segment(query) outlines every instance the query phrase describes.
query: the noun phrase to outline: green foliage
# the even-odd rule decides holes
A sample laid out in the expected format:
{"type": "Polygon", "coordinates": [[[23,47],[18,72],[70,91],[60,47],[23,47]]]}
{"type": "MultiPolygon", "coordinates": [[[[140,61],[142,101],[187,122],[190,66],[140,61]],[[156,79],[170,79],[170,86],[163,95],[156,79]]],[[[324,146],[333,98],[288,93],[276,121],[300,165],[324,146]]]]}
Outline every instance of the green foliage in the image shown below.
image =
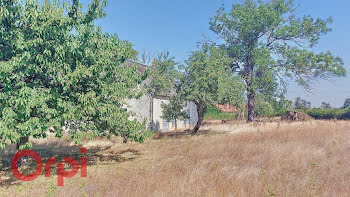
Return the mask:
{"type": "Polygon", "coordinates": [[[171,120],[185,118],[186,113],[182,110],[186,102],[191,101],[197,105],[198,122],[193,131],[197,132],[203,120],[207,110],[214,103],[226,102],[238,106],[242,106],[244,93],[243,91],[244,85],[239,77],[233,75],[229,70],[229,64],[233,61],[227,55],[226,51],[216,47],[211,44],[204,43],[199,50],[192,53],[188,60],[183,74],[177,73],[172,86],[176,89],[176,94],[170,101],[169,105],[163,105],[164,118],[171,120]]]}
{"type": "Polygon", "coordinates": [[[232,61],[225,51],[210,44],[204,43],[199,50],[192,54],[187,62],[187,66],[185,69],[185,73],[181,84],[179,93],[185,100],[194,102],[197,106],[198,122],[193,132],[197,132],[204,118],[204,116],[207,110],[214,102],[218,102],[226,100],[230,102],[231,104],[240,105],[242,97],[237,95],[243,95],[242,87],[237,79],[229,70],[229,66],[232,61]],[[232,87],[228,87],[229,84],[224,81],[228,80],[232,82],[232,87]],[[223,96],[226,94],[231,96],[223,96]]]}
{"type": "Polygon", "coordinates": [[[184,110],[185,104],[184,98],[179,94],[173,95],[175,91],[179,89],[180,81],[183,75],[178,70],[180,66],[177,62],[175,62],[174,57],[170,56],[169,52],[162,52],[164,53],[159,53],[157,59],[153,63],[150,77],[151,81],[146,85],[147,90],[150,94],[154,96],[159,95],[167,95],[172,96],[168,104],[163,103],[161,106],[163,111],[163,118],[168,121],[175,121],[175,129],[177,129],[177,120],[183,120],[187,119],[187,114],[184,110]]]}
{"type": "Polygon", "coordinates": [[[200,49],[192,54],[187,62],[184,79],[182,83],[182,90],[185,94],[187,99],[196,103],[202,103],[208,107],[214,102],[218,100],[218,94],[220,100],[224,101],[228,101],[232,104],[238,103],[242,97],[237,95],[242,94],[239,90],[242,86],[242,84],[230,84],[233,86],[228,89],[229,84],[226,80],[239,83],[236,77],[231,74],[228,70],[228,66],[232,60],[227,56],[226,52],[220,49],[208,44],[204,44],[200,49]],[[225,97],[225,94],[230,94],[230,96],[225,97]],[[228,90],[232,90],[231,92],[227,92],[228,90]]]}
{"type": "Polygon", "coordinates": [[[169,52],[163,52],[158,54],[158,56],[152,65],[152,70],[150,70],[151,74],[150,75],[151,80],[149,84],[146,84],[147,91],[153,96],[163,94],[169,94],[170,91],[175,88],[176,81],[179,77],[180,73],[177,71],[177,67],[180,65],[174,60],[175,58],[171,56],[169,52]]]}
{"type": "Polygon", "coordinates": [[[275,116],[281,116],[285,115],[287,111],[291,110],[293,105],[292,101],[287,100],[283,97],[285,96],[280,96],[278,101],[276,100],[272,102],[273,107],[275,111],[275,116]]]}
{"type": "Polygon", "coordinates": [[[280,116],[285,115],[287,111],[292,109],[292,102],[284,98],[284,94],[279,95],[277,98],[274,96],[266,94],[258,94],[256,97],[256,106],[255,111],[257,116],[266,117],[280,116]]]}
{"type": "Polygon", "coordinates": [[[30,137],[41,138],[46,137],[48,131],[55,132],[57,137],[62,136],[63,127],[67,127],[75,142],[79,142],[86,132],[91,131],[96,135],[101,136],[117,135],[127,139],[138,141],[143,141],[144,124],[128,120],[129,115],[125,107],[125,100],[136,96],[137,92],[133,90],[141,83],[143,76],[136,75],[136,67],[121,66],[126,59],[133,59],[137,54],[130,43],[120,40],[117,36],[103,33],[100,27],[94,27],[94,21],[104,15],[103,8],[107,1],[93,0],[86,13],[81,12],[82,6],[78,0],[74,0],[72,4],[55,1],[6,1],[0,0],[1,7],[0,18],[1,26],[0,89],[0,143],[2,148],[7,139],[12,143],[18,142],[21,137],[30,137]]]}
{"type": "Polygon", "coordinates": [[[294,108],[300,110],[306,110],[311,108],[311,102],[305,100],[300,98],[301,97],[297,97],[294,104],[294,108]]]}
{"type": "Polygon", "coordinates": [[[342,108],[347,109],[345,108],[350,108],[350,98],[347,98],[344,102],[344,104],[342,108]]]}
{"type": "Polygon", "coordinates": [[[188,119],[188,115],[187,114],[184,110],[186,102],[182,101],[180,95],[174,95],[170,100],[169,104],[162,103],[161,108],[162,106],[163,112],[162,118],[170,122],[174,120],[175,122],[175,131],[177,128],[177,120],[184,120],[188,119]]]}
{"type": "Polygon", "coordinates": [[[236,75],[232,75],[232,73],[228,72],[222,72],[221,76],[218,80],[218,84],[217,97],[216,102],[219,104],[230,104],[235,106],[239,109],[237,110],[243,111],[244,107],[245,99],[244,91],[245,89],[245,85],[243,81],[240,77],[236,75]]]}
{"type": "Polygon", "coordinates": [[[350,109],[348,108],[346,109],[345,109],[343,113],[338,117],[338,119],[345,120],[350,120],[350,109]]]}
{"type": "Polygon", "coordinates": [[[332,108],[329,102],[322,102],[321,104],[321,108],[327,109],[331,109],[332,108]]]}
{"type": "Polygon", "coordinates": [[[335,109],[327,108],[314,108],[311,110],[305,112],[308,114],[312,117],[316,119],[350,119],[350,110],[348,109],[341,109],[333,108],[335,109]]]}
{"type": "Polygon", "coordinates": [[[221,112],[221,111],[213,106],[210,106],[207,111],[204,117],[205,119],[210,120],[236,120],[238,115],[239,114],[234,114],[221,112]]]}
{"type": "Polygon", "coordinates": [[[341,58],[332,55],[331,52],[317,53],[310,51],[318,42],[321,36],[331,31],[329,25],[332,21],[331,17],[327,19],[314,18],[310,16],[305,16],[298,18],[295,12],[296,8],[292,0],[272,0],[268,1],[250,0],[239,4],[233,4],[232,9],[226,12],[224,7],[219,9],[217,15],[210,19],[210,29],[220,37],[224,42],[222,48],[226,49],[229,55],[234,61],[231,67],[234,72],[238,72],[247,85],[248,115],[248,120],[254,120],[254,102],[256,93],[267,91],[272,91],[280,85],[285,84],[286,77],[294,78],[302,87],[310,89],[310,82],[314,79],[323,79],[338,76],[345,76],[346,72],[341,58]]]}
{"type": "Polygon", "coordinates": [[[256,107],[255,112],[257,116],[271,117],[275,115],[275,112],[271,104],[265,101],[257,100],[256,105],[256,107]]]}

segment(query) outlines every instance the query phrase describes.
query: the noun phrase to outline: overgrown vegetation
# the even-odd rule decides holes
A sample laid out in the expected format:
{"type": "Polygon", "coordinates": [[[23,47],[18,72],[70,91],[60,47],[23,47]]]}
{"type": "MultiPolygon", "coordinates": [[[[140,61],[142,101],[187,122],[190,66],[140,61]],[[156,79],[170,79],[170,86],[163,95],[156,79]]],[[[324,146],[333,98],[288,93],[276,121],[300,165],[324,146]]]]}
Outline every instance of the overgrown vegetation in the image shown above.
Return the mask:
{"type": "Polygon", "coordinates": [[[347,119],[350,120],[350,109],[346,109],[328,108],[312,108],[314,109],[303,111],[308,114],[312,117],[316,119],[336,119],[343,120],[347,119]]]}
{"type": "MultiPolygon", "coordinates": [[[[19,182],[11,178],[11,171],[0,171],[0,196],[47,196],[51,194],[55,196],[250,196],[254,197],[265,196],[314,196],[346,196],[349,190],[350,176],[349,162],[350,136],[349,130],[350,122],[340,121],[312,121],[305,124],[273,123],[255,124],[247,124],[243,122],[236,124],[219,124],[205,125],[199,136],[192,136],[174,132],[141,145],[137,143],[122,144],[103,140],[86,142],[85,146],[88,147],[88,171],[86,179],[78,176],[66,180],[64,187],[54,187],[57,180],[56,176],[49,178],[42,176],[31,182],[19,182]],[[213,132],[206,134],[208,130],[213,132]]],[[[80,146],[72,146],[71,140],[57,142],[54,138],[35,140],[35,149],[47,158],[54,155],[64,155],[79,159],[80,146]]],[[[13,156],[9,152],[15,148],[9,146],[7,150],[0,150],[0,154],[4,153],[13,156]]],[[[54,165],[51,172],[56,172],[58,168],[54,165]]],[[[8,166],[10,165],[10,157],[6,157],[8,166]]]]}
{"type": "Polygon", "coordinates": [[[136,67],[121,66],[126,59],[135,59],[137,54],[129,42],[121,40],[115,35],[104,33],[101,28],[94,25],[95,20],[105,16],[104,9],[107,2],[103,0],[93,0],[84,14],[80,0],[73,0],[72,3],[59,1],[17,0],[0,0],[1,9],[0,16],[0,147],[4,148],[7,143],[16,143],[24,148],[29,148],[28,137],[46,138],[48,129],[60,138],[66,129],[78,143],[88,130],[98,136],[121,136],[126,140],[143,141],[144,137],[141,132],[145,130],[145,125],[135,120],[128,120],[129,114],[124,106],[126,99],[138,97],[139,93],[135,90],[145,76],[136,74],[136,67]]]}
{"type": "Polygon", "coordinates": [[[210,106],[207,111],[207,112],[204,117],[207,120],[236,120],[238,116],[238,114],[236,113],[229,113],[221,112],[220,110],[213,106],[210,106]]]}
{"type": "MultiPolygon", "coordinates": [[[[227,55],[226,51],[219,48],[210,43],[204,43],[199,46],[198,50],[192,53],[186,63],[183,74],[180,75],[174,86],[176,87],[176,99],[171,99],[169,105],[178,106],[182,102],[192,102],[196,104],[197,108],[198,120],[192,132],[193,133],[197,133],[204,119],[206,113],[209,107],[216,102],[220,102],[222,99],[237,106],[242,106],[244,91],[244,85],[241,79],[229,71],[229,65],[233,60],[227,55]]],[[[174,107],[163,105],[166,114],[184,114],[174,107]]]]}

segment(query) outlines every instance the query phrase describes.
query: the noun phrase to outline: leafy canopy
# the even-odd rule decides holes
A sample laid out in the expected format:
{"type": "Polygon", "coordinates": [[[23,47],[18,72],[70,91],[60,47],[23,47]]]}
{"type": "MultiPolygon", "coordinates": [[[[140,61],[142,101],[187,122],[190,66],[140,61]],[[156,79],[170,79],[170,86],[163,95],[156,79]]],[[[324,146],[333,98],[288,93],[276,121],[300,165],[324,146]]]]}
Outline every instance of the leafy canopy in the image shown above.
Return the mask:
{"type": "Polygon", "coordinates": [[[240,91],[244,85],[240,83],[240,79],[231,73],[228,66],[232,61],[225,51],[210,44],[204,44],[196,51],[192,53],[188,60],[183,81],[181,84],[183,93],[186,97],[186,99],[194,102],[195,103],[202,103],[207,106],[212,104],[215,102],[220,103],[224,103],[228,102],[232,104],[236,104],[240,102],[242,93],[240,91]]]}
{"type": "Polygon", "coordinates": [[[311,49],[317,44],[321,37],[331,31],[330,25],[333,20],[330,18],[326,19],[316,18],[308,15],[301,17],[297,17],[296,12],[296,7],[293,0],[271,0],[267,1],[257,0],[247,0],[240,4],[233,4],[231,10],[227,11],[222,6],[218,11],[217,15],[211,18],[210,23],[210,29],[220,37],[224,43],[223,46],[228,52],[229,56],[233,59],[233,63],[230,63],[232,71],[237,72],[244,79],[247,86],[248,109],[252,120],[254,119],[254,104],[255,94],[266,90],[261,87],[276,87],[276,85],[284,85],[286,78],[293,78],[302,86],[307,89],[310,89],[312,80],[319,79],[326,79],[337,76],[345,76],[346,72],[341,58],[333,55],[331,52],[314,53],[311,49]]]}
{"type": "Polygon", "coordinates": [[[104,16],[103,8],[107,1],[93,0],[86,13],[82,13],[82,6],[78,0],[73,0],[72,3],[58,1],[12,0],[0,0],[1,9],[0,14],[1,32],[0,47],[0,144],[3,148],[8,140],[12,143],[18,142],[21,137],[30,137],[41,138],[46,137],[48,129],[58,137],[62,136],[64,127],[78,143],[87,131],[100,136],[108,136],[115,135],[141,142],[144,136],[139,132],[144,130],[144,125],[138,122],[128,120],[128,112],[123,106],[126,99],[134,97],[137,92],[133,91],[141,81],[143,77],[136,74],[136,67],[130,68],[122,65],[125,60],[135,58],[137,53],[132,48],[130,43],[121,40],[115,35],[110,35],[102,32],[101,28],[94,26],[94,20],[104,16]]]}
{"type": "Polygon", "coordinates": [[[301,97],[297,97],[294,104],[294,108],[297,109],[304,110],[311,109],[311,102],[305,100],[300,98],[301,97]]]}
{"type": "Polygon", "coordinates": [[[170,122],[171,121],[175,121],[175,131],[177,128],[177,121],[180,120],[186,120],[189,118],[188,115],[185,110],[184,110],[186,106],[186,102],[184,102],[180,96],[176,95],[170,98],[169,104],[162,103],[161,108],[162,106],[163,113],[162,118],[170,122]]]}
{"type": "Polygon", "coordinates": [[[169,52],[162,52],[156,55],[158,56],[152,64],[152,69],[148,72],[150,72],[150,77],[151,81],[147,84],[146,85],[147,91],[153,96],[159,95],[162,94],[169,94],[175,87],[176,83],[179,78],[181,74],[181,73],[177,70],[180,64],[175,61],[175,57],[171,56],[169,52]]]}
{"type": "MultiPolygon", "coordinates": [[[[177,95],[178,99],[173,99],[176,101],[191,101],[197,105],[198,122],[193,132],[197,132],[203,120],[205,112],[207,111],[208,107],[215,103],[220,103],[225,102],[239,106],[242,106],[244,84],[242,83],[241,79],[231,73],[228,66],[232,59],[227,55],[226,51],[205,42],[197,51],[193,52],[187,61],[184,74],[179,83],[177,90],[177,95]]],[[[174,104],[172,101],[170,105],[174,104]]]]}
{"type": "Polygon", "coordinates": [[[321,104],[321,108],[326,109],[332,109],[332,108],[329,102],[322,102],[321,104]]]}

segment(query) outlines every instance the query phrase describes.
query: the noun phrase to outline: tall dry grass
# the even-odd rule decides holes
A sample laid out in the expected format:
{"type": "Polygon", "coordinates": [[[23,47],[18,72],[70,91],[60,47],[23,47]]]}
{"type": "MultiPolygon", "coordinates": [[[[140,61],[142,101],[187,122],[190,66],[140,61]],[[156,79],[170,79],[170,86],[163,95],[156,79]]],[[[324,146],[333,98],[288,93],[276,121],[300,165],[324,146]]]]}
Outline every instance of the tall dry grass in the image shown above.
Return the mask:
{"type": "MultiPolygon", "coordinates": [[[[90,151],[95,150],[89,156],[94,161],[89,164],[87,178],[76,177],[69,179],[65,179],[65,187],[57,188],[57,177],[45,178],[41,176],[33,182],[13,182],[1,185],[0,196],[95,196],[349,196],[350,192],[350,122],[340,121],[314,121],[301,123],[270,123],[248,124],[241,123],[224,125],[220,124],[206,124],[198,136],[179,134],[170,134],[148,141],[144,144],[129,143],[125,145],[118,143],[105,144],[105,141],[90,143],[88,147],[90,151]],[[99,149],[93,148],[99,145],[99,149]]],[[[60,143],[56,148],[69,146],[60,143]]],[[[3,173],[3,177],[12,175],[3,173]]],[[[46,145],[50,148],[52,141],[46,145]]],[[[45,142],[35,142],[39,145],[45,142]]]]}

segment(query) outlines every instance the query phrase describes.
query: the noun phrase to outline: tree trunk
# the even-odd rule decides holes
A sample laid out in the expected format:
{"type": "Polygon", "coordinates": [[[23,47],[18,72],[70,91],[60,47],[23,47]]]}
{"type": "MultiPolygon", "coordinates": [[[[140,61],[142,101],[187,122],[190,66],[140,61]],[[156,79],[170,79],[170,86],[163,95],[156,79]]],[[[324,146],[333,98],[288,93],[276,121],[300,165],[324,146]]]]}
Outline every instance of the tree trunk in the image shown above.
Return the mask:
{"type": "MultiPolygon", "coordinates": [[[[255,114],[254,110],[255,106],[255,91],[253,85],[253,74],[254,68],[253,64],[251,60],[251,55],[249,55],[248,59],[247,57],[247,62],[248,74],[245,79],[246,80],[247,90],[247,94],[248,106],[247,104],[248,110],[248,122],[252,122],[255,121],[255,114]]],[[[251,54],[251,50],[250,53],[251,54]]]]}
{"type": "Polygon", "coordinates": [[[237,119],[240,120],[244,120],[245,118],[245,114],[244,110],[239,110],[237,119]]]}
{"type": "Polygon", "coordinates": [[[29,137],[20,137],[20,141],[16,143],[16,147],[17,151],[19,150],[20,146],[25,144],[29,141],[29,137]]]}
{"type": "Polygon", "coordinates": [[[195,104],[197,105],[197,109],[198,119],[196,126],[194,128],[191,133],[194,134],[196,134],[198,131],[204,119],[204,115],[206,111],[206,107],[202,105],[204,104],[201,103],[197,103],[199,104],[195,104]]]}
{"type": "Polygon", "coordinates": [[[249,90],[249,89],[248,87],[247,95],[248,103],[247,108],[248,106],[248,122],[252,122],[255,121],[255,114],[254,110],[255,106],[255,92],[253,90],[249,90]]]}
{"type": "Polygon", "coordinates": [[[175,131],[177,131],[177,119],[175,118],[174,122],[175,120],[175,131]]]}

